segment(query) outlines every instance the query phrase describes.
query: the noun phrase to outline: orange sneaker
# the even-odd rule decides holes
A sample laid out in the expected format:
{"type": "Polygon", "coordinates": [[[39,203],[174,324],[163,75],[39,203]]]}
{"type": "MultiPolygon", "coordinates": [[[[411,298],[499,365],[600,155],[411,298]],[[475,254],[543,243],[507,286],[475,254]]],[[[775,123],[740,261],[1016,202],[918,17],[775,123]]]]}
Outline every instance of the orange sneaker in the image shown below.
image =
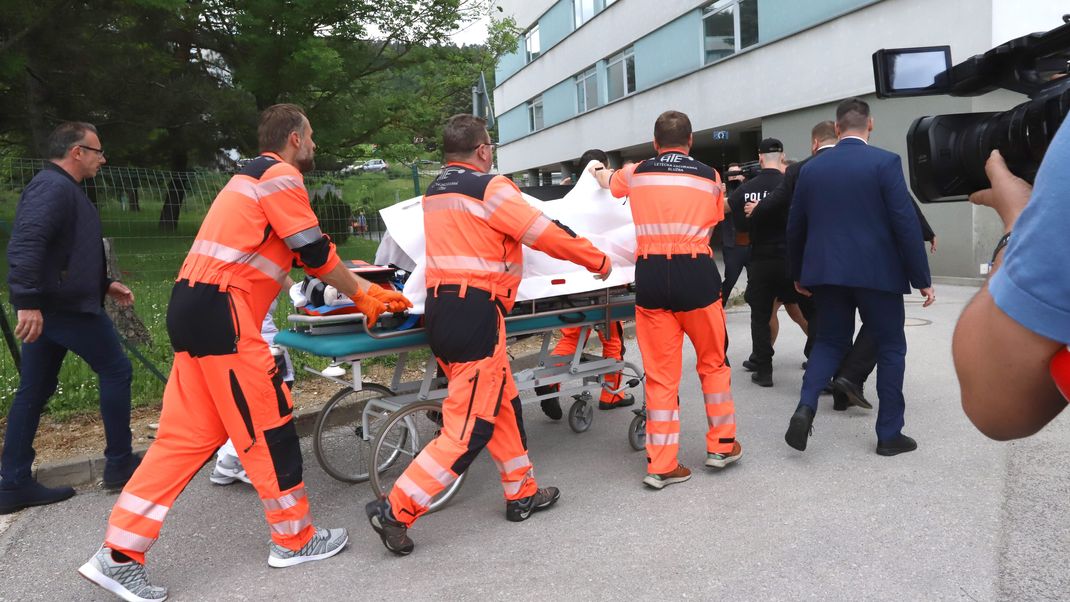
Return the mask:
{"type": "Polygon", "coordinates": [[[742,457],[742,449],[739,441],[734,441],[732,450],[728,453],[708,453],[705,466],[721,469],[738,460],[742,457]]]}
{"type": "Polygon", "coordinates": [[[661,474],[647,474],[643,481],[644,484],[655,489],[661,489],[672,484],[684,482],[691,478],[691,471],[680,463],[676,468],[669,472],[661,474]]]}

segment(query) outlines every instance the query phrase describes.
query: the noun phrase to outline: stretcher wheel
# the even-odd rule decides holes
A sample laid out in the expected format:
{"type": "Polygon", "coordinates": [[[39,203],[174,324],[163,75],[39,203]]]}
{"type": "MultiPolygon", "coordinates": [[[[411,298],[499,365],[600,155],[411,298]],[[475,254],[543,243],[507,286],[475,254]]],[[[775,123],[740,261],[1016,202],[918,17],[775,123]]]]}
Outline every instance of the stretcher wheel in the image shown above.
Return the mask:
{"type": "Polygon", "coordinates": [[[589,396],[583,395],[578,397],[569,409],[568,418],[569,427],[575,432],[580,433],[587,431],[593,422],[593,404],[589,403],[589,396]]]}
{"type": "MultiPolygon", "coordinates": [[[[428,401],[410,404],[390,414],[372,445],[371,463],[378,468],[369,475],[373,491],[382,496],[388,495],[397,480],[424,447],[440,433],[443,419],[441,403],[428,401]]],[[[444,506],[459,489],[463,483],[467,473],[462,473],[455,481],[431,500],[428,511],[433,512],[444,506]]]]}
{"type": "Polygon", "coordinates": [[[393,395],[389,389],[379,384],[364,382],[360,391],[349,388],[342,389],[331,398],[319,412],[314,426],[313,447],[317,461],[327,474],[337,480],[349,483],[359,483],[369,480],[368,469],[372,443],[390,413],[385,410],[372,410],[365,412],[367,401],[393,395]]]}
{"type": "Polygon", "coordinates": [[[646,418],[645,413],[641,414],[637,413],[630,423],[628,431],[628,437],[629,443],[633,450],[637,451],[641,451],[645,449],[646,423],[646,418]]]}

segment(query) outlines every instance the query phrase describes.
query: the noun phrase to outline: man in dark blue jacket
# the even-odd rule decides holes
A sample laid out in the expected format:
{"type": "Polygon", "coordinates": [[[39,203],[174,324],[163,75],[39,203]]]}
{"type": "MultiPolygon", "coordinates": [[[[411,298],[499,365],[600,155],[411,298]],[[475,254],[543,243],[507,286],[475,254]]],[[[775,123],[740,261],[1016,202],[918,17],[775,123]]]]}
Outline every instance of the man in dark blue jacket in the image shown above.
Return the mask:
{"type": "Polygon", "coordinates": [[[23,343],[20,382],[9,413],[0,468],[0,514],[7,514],[29,506],[59,502],[74,495],[73,488],[45,488],[32,478],[31,469],[35,454],[32,446],[44,405],[57,388],[59,369],[68,350],[82,357],[99,376],[101,413],[106,435],[104,486],[109,489],[122,488],[140,461],[131,449],[130,408],[131,365],[123,351],[114,326],[102,307],[105,294],[125,305],[133,304],[134,296],[128,288],[107,278],[100,217],[79,183],[95,176],[105,159],[95,127],[87,123],[71,122],[59,125],[48,138],[48,163],[25,187],[17,207],[12,236],[7,249],[9,292],[19,320],[14,333],[23,343]]]}
{"type": "Polygon", "coordinates": [[[890,456],[916,449],[915,441],[902,433],[905,406],[902,392],[906,347],[903,295],[915,286],[926,298],[925,307],[935,301],[919,220],[906,186],[899,156],[867,144],[872,122],[867,102],[850,98],[837,107],[836,131],[839,141],[836,146],[809,160],[800,172],[790,209],[787,233],[791,274],[801,295],[814,296],[817,313],[816,340],[803,381],[799,405],[791,419],[785,438],[794,449],[805,450],[821,389],[829,382],[851,344],[857,310],[879,344],[877,388],[880,403],[877,420],[877,454],[890,456]]]}

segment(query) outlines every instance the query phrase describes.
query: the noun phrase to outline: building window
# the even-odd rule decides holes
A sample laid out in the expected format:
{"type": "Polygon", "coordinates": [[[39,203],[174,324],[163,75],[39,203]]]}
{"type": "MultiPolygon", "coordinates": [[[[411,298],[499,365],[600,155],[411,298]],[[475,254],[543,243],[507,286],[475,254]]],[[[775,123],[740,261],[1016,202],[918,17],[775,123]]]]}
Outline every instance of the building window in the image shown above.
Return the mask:
{"type": "Polygon", "coordinates": [[[577,113],[582,113],[599,106],[598,90],[596,72],[595,68],[592,67],[575,76],[574,80],[576,88],[577,108],[577,113]]]}
{"type": "Polygon", "coordinates": [[[607,7],[613,4],[617,0],[573,0],[574,16],[574,20],[575,28],[578,28],[607,7]]]}
{"type": "Polygon", "coordinates": [[[607,59],[606,71],[607,81],[608,100],[612,101],[635,91],[635,62],[633,49],[630,48],[607,59]]]}
{"type": "Polygon", "coordinates": [[[541,96],[526,102],[529,122],[529,131],[534,132],[543,129],[544,125],[543,118],[543,101],[541,96]]]}
{"type": "Polygon", "coordinates": [[[758,42],[758,0],[721,0],[703,8],[705,62],[710,63],[731,55],[758,42]]]}
{"type": "Polygon", "coordinates": [[[526,62],[530,62],[536,59],[541,53],[539,27],[537,24],[524,35],[526,52],[526,62]]]}

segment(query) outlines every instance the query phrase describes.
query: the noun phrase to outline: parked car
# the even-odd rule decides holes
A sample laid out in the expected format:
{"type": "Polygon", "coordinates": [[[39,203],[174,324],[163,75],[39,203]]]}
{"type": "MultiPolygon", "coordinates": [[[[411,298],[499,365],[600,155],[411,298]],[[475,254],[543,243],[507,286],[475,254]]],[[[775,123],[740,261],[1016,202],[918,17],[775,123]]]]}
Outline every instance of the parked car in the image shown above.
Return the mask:
{"type": "Polygon", "coordinates": [[[365,173],[384,172],[388,170],[388,165],[386,161],[382,159],[370,159],[364,163],[360,170],[365,173]]]}

